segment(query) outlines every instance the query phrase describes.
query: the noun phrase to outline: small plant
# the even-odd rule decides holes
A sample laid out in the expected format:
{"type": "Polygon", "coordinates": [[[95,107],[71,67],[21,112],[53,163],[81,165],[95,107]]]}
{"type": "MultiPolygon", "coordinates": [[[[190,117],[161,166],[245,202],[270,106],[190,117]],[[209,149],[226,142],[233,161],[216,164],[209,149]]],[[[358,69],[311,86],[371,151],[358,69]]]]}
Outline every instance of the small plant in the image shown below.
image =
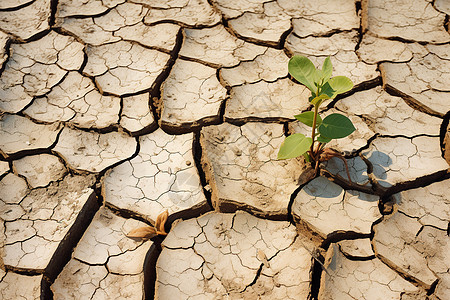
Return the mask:
{"type": "Polygon", "coordinates": [[[302,56],[295,56],[290,59],[288,66],[289,73],[298,81],[307,87],[311,92],[309,99],[310,103],[314,106],[314,111],[307,111],[293,117],[299,121],[312,128],[311,137],[307,137],[303,134],[297,133],[288,136],[282,144],[278,153],[278,159],[285,159],[294,158],[303,155],[306,161],[314,165],[316,174],[317,174],[319,163],[335,157],[341,158],[344,161],[348,175],[347,163],[341,154],[324,146],[332,140],[346,137],[355,131],[354,125],[346,116],[336,113],[331,114],[322,119],[318,113],[320,105],[327,99],[333,99],[338,95],[347,92],[353,88],[353,84],[351,80],[344,76],[336,76],[331,78],[332,72],[332,64],[329,56],[325,60],[321,70],[315,68],[314,64],[307,58],[302,56]]]}

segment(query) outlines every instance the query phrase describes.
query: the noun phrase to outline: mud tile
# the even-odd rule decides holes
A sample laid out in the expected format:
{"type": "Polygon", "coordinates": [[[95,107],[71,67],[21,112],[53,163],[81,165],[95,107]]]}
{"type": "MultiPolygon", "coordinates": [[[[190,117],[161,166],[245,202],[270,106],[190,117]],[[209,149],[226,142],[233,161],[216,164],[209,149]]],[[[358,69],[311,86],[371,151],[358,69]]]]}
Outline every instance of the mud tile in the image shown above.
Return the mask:
{"type": "Polygon", "coordinates": [[[34,96],[41,96],[47,93],[64,78],[68,70],[78,70],[81,66],[84,60],[83,45],[77,42],[74,38],[61,35],[52,31],[39,40],[24,44],[12,44],[10,57],[5,66],[5,70],[1,73],[0,82],[1,89],[0,92],[0,109],[4,111],[15,113],[21,110],[30,103],[34,96]]]}
{"type": "Polygon", "coordinates": [[[363,151],[362,154],[371,161],[374,167],[374,174],[378,181],[383,186],[388,187],[401,182],[413,180],[419,177],[443,170],[448,169],[448,164],[441,156],[438,137],[428,137],[422,136],[410,139],[401,137],[393,138],[377,138],[371,145],[368,150],[363,151]]]}
{"type": "Polygon", "coordinates": [[[374,252],[373,252],[371,243],[369,237],[364,239],[344,240],[337,243],[339,247],[339,249],[344,255],[349,256],[356,258],[364,258],[369,257],[374,255],[374,252]]]}
{"type": "Polygon", "coordinates": [[[51,289],[56,299],[90,299],[97,291],[101,281],[109,274],[105,266],[90,266],[79,261],[71,259],[59,275],[51,287],[51,289]]]}
{"type": "Polygon", "coordinates": [[[48,148],[55,142],[60,129],[58,124],[45,125],[37,124],[26,118],[16,115],[3,115],[0,119],[0,150],[4,152],[7,155],[11,155],[20,151],[38,149],[48,148]]]}
{"type": "Polygon", "coordinates": [[[43,275],[32,276],[22,275],[11,272],[6,272],[0,269],[0,297],[3,299],[18,299],[37,300],[41,298],[40,291],[41,282],[43,279],[43,275]]]}
{"type": "Polygon", "coordinates": [[[142,45],[164,49],[168,51],[172,51],[176,43],[176,39],[180,26],[175,24],[165,23],[149,26],[143,24],[143,18],[149,10],[141,5],[130,3],[123,3],[110,10],[109,12],[103,15],[90,18],[59,18],[55,21],[57,26],[76,35],[86,43],[95,46],[115,42],[122,40],[129,41],[134,41],[142,45]]]}
{"type": "Polygon", "coordinates": [[[111,93],[119,96],[149,90],[152,86],[157,78],[163,70],[169,58],[169,55],[158,51],[145,48],[139,45],[124,41],[98,46],[87,46],[88,61],[84,71],[89,75],[96,77],[96,81],[101,91],[111,93]]]}
{"type": "Polygon", "coordinates": [[[72,258],[55,281],[51,288],[56,297],[64,295],[67,299],[79,299],[80,293],[87,298],[93,297],[98,299],[105,298],[142,299],[143,293],[143,268],[145,257],[152,243],[150,241],[144,242],[138,242],[126,237],[127,233],[133,229],[147,225],[139,221],[131,219],[125,219],[114,214],[108,209],[103,207],[97,213],[75,249],[72,258]],[[78,292],[78,286],[84,286],[82,290],[78,292]]]}
{"type": "Polygon", "coordinates": [[[359,28],[359,18],[356,13],[355,1],[349,0],[342,0],[334,1],[320,0],[312,2],[297,0],[278,0],[277,2],[284,10],[288,15],[292,16],[293,32],[300,37],[306,37],[312,35],[324,35],[334,31],[338,31],[351,30],[359,28]]]}
{"type": "Polygon", "coordinates": [[[407,190],[397,194],[398,209],[402,212],[409,216],[416,218],[421,224],[433,226],[442,230],[446,230],[448,226],[448,220],[450,220],[450,200],[447,196],[447,192],[450,182],[450,180],[445,180],[440,182],[434,183],[428,186],[415,189],[407,190]]]}
{"type": "Polygon", "coordinates": [[[141,23],[143,18],[147,14],[148,9],[140,5],[132,3],[123,3],[112,9],[106,14],[98,17],[94,18],[96,24],[101,28],[106,31],[115,31],[123,27],[130,26],[141,23]]]}
{"type": "MultiPolygon", "coordinates": [[[[134,250],[129,250],[120,255],[110,257],[107,266],[109,271],[116,274],[127,275],[143,275],[143,270],[144,262],[146,255],[150,248],[152,242],[146,242],[144,245],[134,250]]],[[[142,282],[143,278],[141,276],[140,281],[142,282]]],[[[145,226],[144,224],[139,226],[145,226]]]]}
{"type": "Polygon", "coordinates": [[[72,176],[68,175],[63,181],[51,184],[46,188],[38,188],[33,190],[16,206],[20,206],[24,210],[24,214],[19,219],[12,222],[7,222],[5,226],[5,233],[6,237],[3,258],[5,265],[21,268],[30,269],[44,270],[47,266],[55,251],[69,230],[73,225],[78,214],[90,197],[93,191],[90,187],[94,181],[93,177],[72,176]]]}
{"type": "Polygon", "coordinates": [[[450,60],[450,54],[447,47],[444,45],[437,45],[431,44],[427,44],[425,45],[424,45],[427,50],[440,58],[446,60],[450,60]]]}
{"type": "MultiPolygon", "coordinates": [[[[3,219],[1,217],[0,219],[0,255],[3,256],[4,251],[4,247],[6,239],[5,230],[5,223],[3,219]]],[[[3,269],[4,264],[2,260],[2,267],[0,270],[0,284],[6,274],[6,271],[4,270],[3,269]]],[[[0,212],[0,214],[3,214],[3,212],[0,212]]]]}
{"type": "Polygon", "coordinates": [[[450,41],[450,36],[444,27],[445,14],[437,11],[428,1],[424,0],[416,1],[413,6],[408,1],[400,2],[389,0],[377,0],[368,2],[368,15],[367,20],[368,26],[368,30],[382,37],[398,37],[409,40],[428,42],[441,43],[450,41]]]}
{"type": "MultiPolygon", "coordinates": [[[[390,217],[386,217],[382,222],[374,226],[375,234],[373,240],[374,249],[376,254],[380,255],[391,264],[393,268],[396,268],[403,273],[411,276],[428,287],[437,279],[443,277],[448,279],[450,245],[446,230],[442,230],[429,226],[423,226],[416,218],[405,215],[400,203],[398,212],[390,217]]],[[[448,282],[446,279],[443,284],[441,292],[448,294],[448,282]]]]}
{"type": "Polygon", "coordinates": [[[196,219],[189,219],[191,220],[186,220],[177,224],[174,228],[171,229],[171,234],[166,237],[164,241],[164,245],[169,248],[181,248],[185,249],[193,247],[195,242],[199,242],[200,240],[199,236],[202,234],[202,228],[199,224],[196,219]]]}
{"type": "MultiPolygon", "coordinates": [[[[203,260],[191,249],[185,250],[175,250],[171,251],[167,254],[167,250],[163,250],[158,261],[157,267],[161,268],[160,265],[166,266],[167,264],[166,270],[161,270],[156,283],[158,296],[155,297],[158,299],[164,299],[172,297],[182,299],[187,298],[191,295],[195,297],[201,294],[205,297],[214,297],[214,290],[210,292],[211,288],[209,286],[205,289],[202,289],[202,272],[200,268],[203,260]],[[183,282],[178,277],[185,277],[189,278],[183,282]],[[176,282],[174,287],[171,283],[172,280],[176,282]],[[170,264],[175,262],[171,268],[170,264]],[[183,259],[176,259],[183,257],[183,259]]],[[[213,287],[216,289],[221,288],[220,284],[218,287],[213,287]]]]}
{"type": "Polygon", "coordinates": [[[402,294],[406,292],[415,292],[419,290],[417,287],[405,280],[392,270],[377,259],[365,261],[354,261],[346,259],[335,244],[332,244],[327,252],[326,265],[328,272],[322,272],[322,275],[318,299],[365,299],[369,300],[382,299],[400,299],[402,294]]]}
{"type": "Polygon", "coordinates": [[[229,26],[240,36],[253,40],[266,42],[273,45],[278,45],[282,35],[291,28],[291,17],[280,7],[276,1],[274,2],[269,2],[264,4],[264,11],[260,13],[246,12],[237,18],[228,21],[229,26]]]}
{"type": "Polygon", "coordinates": [[[19,204],[28,192],[28,188],[27,183],[23,178],[16,175],[12,173],[9,173],[2,178],[0,182],[0,200],[6,204],[19,204]]]}
{"type": "Polygon", "coordinates": [[[207,0],[183,0],[161,1],[153,1],[150,3],[144,0],[136,0],[133,2],[146,4],[150,9],[144,20],[145,23],[150,24],[157,22],[170,20],[190,26],[201,26],[216,25],[221,21],[221,17],[209,4],[207,0]]]}
{"type": "Polygon", "coordinates": [[[278,50],[271,48],[267,48],[264,53],[257,56],[254,60],[241,62],[238,66],[231,68],[222,68],[220,72],[221,76],[229,86],[236,86],[248,83],[254,83],[263,80],[270,82],[276,81],[276,80],[287,76],[288,72],[288,63],[289,59],[283,50],[278,50]]]}
{"type": "Polygon", "coordinates": [[[67,70],[78,70],[83,62],[84,58],[82,53],[83,45],[76,41],[75,38],[59,34],[51,30],[48,34],[38,40],[22,44],[13,44],[12,47],[13,53],[11,67],[16,70],[20,69],[22,65],[24,69],[31,67],[33,62],[43,64],[56,64],[61,68],[67,70]],[[17,55],[17,59],[15,59],[14,53],[17,55]]]}
{"type": "Polygon", "coordinates": [[[450,14],[450,3],[448,1],[444,0],[435,0],[434,2],[434,6],[438,11],[448,14],[446,15],[450,14]]]}
{"type": "Polygon", "coordinates": [[[448,52],[448,47],[445,45],[431,47],[430,51],[435,51],[439,54],[430,53],[428,49],[418,44],[410,44],[409,47],[414,54],[413,59],[406,63],[397,64],[388,62],[382,63],[380,67],[382,71],[384,83],[390,88],[395,90],[403,95],[409,96],[419,102],[419,105],[427,107],[440,114],[445,114],[449,109],[448,100],[447,102],[449,89],[447,84],[450,79],[450,59],[446,56],[440,57],[441,53],[448,52]]]}
{"type": "Polygon", "coordinates": [[[339,186],[322,177],[319,177],[310,182],[299,192],[294,201],[292,211],[295,218],[307,222],[311,228],[325,238],[338,231],[352,231],[370,235],[372,223],[381,217],[378,207],[378,203],[379,197],[355,191],[345,191],[339,186]]]}
{"type": "Polygon", "coordinates": [[[379,76],[376,65],[370,65],[362,61],[356,54],[354,50],[358,42],[358,34],[355,30],[349,32],[337,33],[327,37],[313,37],[299,38],[293,34],[289,35],[286,41],[286,48],[292,53],[306,56],[317,66],[321,66],[326,56],[330,56],[333,66],[333,74],[345,76],[349,77],[355,85],[374,79],[379,76]]]}
{"type": "Polygon", "coordinates": [[[94,22],[94,18],[61,18],[56,20],[56,25],[64,30],[73,34],[80,38],[84,42],[94,46],[98,46],[109,43],[116,42],[121,40],[121,38],[117,36],[114,36],[114,31],[109,31],[105,30],[94,22]]]}
{"type": "MultiPolygon", "coordinates": [[[[358,92],[341,100],[336,103],[336,108],[351,115],[354,114],[363,117],[370,129],[374,132],[384,135],[399,135],[411,137],[422,134],[435,135],[439,135],[440,125],[442,121],[440,118],[434,117],[421,112],[410,107],[404,100],[399,97],[392,96],[387,93],[380,87],[364,91],[358,92]]],[[[357,125],[357,131],[361,130],[357,125]]]]}
{"type": "MultiPolygon", "coordinates": [[[[34,64],[30,67],[25,67],[28,74],[24,75],[19,72],[15,69],[11,68],[11,64],[20,64],[20,62],[13,61],[13,58],[7,62],[6,68],[0,79],[0,83],[3,88],[1,92],[0,108],[4,111],[12,113],[18,112],[28,105],[32,101],[33,97],[45,94],[65,76],[66,72],[55,65],[43,65],[39,63],[34,64]],[[43,80],[43,82],[36,82],[39,80],[43,80]],[[17,102],[16,99],[20,99],[17,102]]],[[[23,68],[20,66],[19,70],[23,68]]]]}
{"type": "Polygon", "coordinates": [[[152,127],[156,125],[153,115],[150,109],[149,102],[150,95],[148,93],[144,93],[139,95],[126,97],[123,98],[123,106],[120,121],[120,125],[132,133],[136,133],[146,128],[152,127]]]}
{"type": "Polygon", "coordinates": [[[54,149],[55,151],[59,153],[72,168],[92,172],[99,172],[110,166],[128,158],[132,156],[136,150],[137,144],[136,140],[122,133],[116,132],[101,134],[93,132],[87,132],[68,128],[64,128],[54,149]]]}
{"type": "Polygon", "coordinates": [[[281,251],[263,266],[261,274],[256,283],[247,289],[244,294],[244,298],[251,298],[254,294],[262,298],[273,299],[307,299],[310,282],[310,273],[309,269],[311,265],[307,260],[311,257],[308,251],[304,249],[302,243],[296,241],[286,249],[281,251]]]}
{"type": "Polygon", "coordinates": [[[230,98],[227,102],[225,113],[225,118],[230,119],[242,119],[254,117],[259,118],[276,118],[293,119],[295,115],[308,108],[310,104],[308,98],[310,95],[310,91],[302,85],[297,84],[286,78],[271,82],[261,81],[250,84],[245,84],[241,86],[233,87],[231,93],[230,98]]]}
{"type": "Polygon", "coordinates": [[[259,46],[246,42],[235,37],[228,32],[223,25],[218,25],[214,27],[202,29],[185,29],[185,39],[182,47],[180,51],[180,55],[205,62],[227,67],[235,66],[241,61],[249,61],[266,51],[265,47],[259,46]]]}
{"type": "Polygon", "coordinates": [[[429,287],[436,279],[440,279],[435,294],[440,299],[447,299],[450,285],[448,273],[450,246],[447,234],[448,222],[450,218],[449,205],[446,195],[448,189],[449,179],[425,187],[404,191],[394,196],[397,201],[397,212],[390,217],[386,217],[382,222],[374,226],[375,234],[373,240],[374,250],[394,267],[429,287]]]}
{"type": "Polygon", "coordinates": [[[283,125],[278,124],[249,123],[239,127],[225,123],[221,125],[202,128],[201,134],[201,142],[204,148],[204,158],[208,165],[210,183],[213,193],[213,205],[220,209],[229,205],[252,207],[263,215],[278,214],[286,214],[290,195],[295,189],[301,173],[304,167],[300,161],[294,160],[279,161],[276,157],[280,146],[284,139],[283,125]]]}
{"type": "Polygon", "coordinates": [[[129,210],[155,221],[159,213],[166,209],[171,213],[189,209],[197,205],[204,205],[206,200],[203,194],[199,176],[195,167],[192,151],[193,134],[187,134],[174,136],[169,135],[158,129],[153,133],[140,137],[140,151],[136,157],[114,168],[106,176],[104,180],[104,196],[106,201],[120,208],[129,210]]]}
{"type": "MultiPolygon", "coordinates": [[[[116,297],[119,299],[132,299],[139,300],[144,298],[143,281],[143,275],[127,275],[123,276],[121,275],[111,274],[104,279],[104,280],[100,282],[100,287],[94,294],[93,298],[106,299],[112,299],[116,297]]],[[[75,299],[79,299],[76,296],[75,299]]]]}
{"type": "Polygon", "coordinates": [[[206,296],[212,298],[223,298],[227,295],[234,299],[248,299],[259,295],[268,299],[278,299],[277,295],[302,299],[306,299],[308,294],[309,278],[309,272],[311,265],[311,256],[299,243],[295,227],[286,222],[262,220],[243,212],[232,214],[209,213],[193,221],[189,219],[187,227],[181,221],[172,229],[167,238],[170,246],[164,243],[163,250],[157,262],[157,276],[156,289],[158,298],[163,298],[169,296],[180,298],[206,296]],[[183,234],[185,228],[190,228],[188,235],[183,234]],[[262,275],[257,275],[259,268],[262,275]],[[178,248],[182,245],[189,248],[178,248]]]}
{"type": "MultiPolygon", "coordinates": [[[[19,219],[24,215],[25,215],[25,211],[21,206],[14,204],[5,204],[5,202],[0,197],[0,203],[3,207],[0,207],[0,216],[3,227],[3,221],[11,221],[13,222],[19,219]]],[[[6,238],[4,234],[2,234],[3,242],[5,242],[6,238]]],[[[21,247],[20,246],[20,245],[16,245],[15,248],[21,247]]],[[[4,232],[4,227],[3,230],[4,232]]],[[[4,255],[3,253],[2,256],[4,255]]]]}
{"type": "Polygon", "coordinates": [[[373,64],[385,61],[396,62],[406,62],[410,60],[413,56],[411,51],[406,44],[399,41],[378,38],[369,33],[364,34],[360,45],[356,52],[359,56],[364,62],[369,64],[373,64]]]}
{"type": "Polygon", "coordinates": [[[0,3],[0,9],[4,10],[8,9],[13,10],[11,9],[16,9],[20,7],[31,3],[34,0],[5,0],[0,3]]]}
{"type": "Polygon", "coordinates": [[[212,0],[213,5],[219,9],[223,16],[228,19],[233,18],[240,16],[245,12],[263,13],[264,9],[264,1],[239,0],[212,0]]]}
{"type": "Polygon", "coordinates": [[[64,176],[67,171],[65,167],[60,160],[56,156],[47,154],[41,154],[39,155],[27,156],[21,159],[13,161],[13,166],[17,172],[25,177],[28,183],[32,188],[47,186],[50,182],[58,180],[64,176]]]}
{"type": "Polygon", "coordinates": [[[17,10],[7,11],[9,10],[0,11],[0,29],[6,32],[14,35],[24,40],[25,40],[48,29],[49,29],[49,20],[51,11],[50,4],[51,0],[37,0],[29,5],[17,10]]]}
{"type": "MultiPolygon", "coordinates": [[[[448,271],[447,273],[444,273],[440,274],[441,276],[440,280],[437,285],[436,288],[434,295],[435,295],[440,298],[437,299],[445,299],[449,297],[450,297],[450,276],[448,275],[448,271]]],[[[447,250],[448,252],[448,247],[447,250]]]]}
{"type": "Polygon", "coordinates": [[[136,228],[146,226],[146,224],[136,220],[130,219],[125,219],[115,215],[109,210],[103,207],[99,210],[78,244],[73,253],[73,258],[88,264],[106,265],[110,272],[124,275],[129,274],[138,274],[142,272],[145,255],[152,242],[139,242],[127,237],[128,232],[136,228]],[[132,253],[136,255],[136,261],[133,261],[133,257],[132,253]]]}
{"type": "Polygon", "coordinates": [[[443,154],[443,156],[449,165],[450,165],[450,125],[448,125],[447,128],[447,130],[444,136],[442,148],[444,156],[443,154]]]}
{"type": "Polygon", "coordinates": [[[62,82],[53,88],[51,92],[44,97],[38,98],[33,101],[32,105],[27,108],[24,113],[37,120],[48,122],[66,121],[77,126],[84,128],[105,128],[117,122],[119,118],[120,102],[120,98],[112,96],[104,96],[99,93],[91,79],[83,76],[77,72],[70,72],[62,82]]]}
{"type": "Polygon", "coordinates": [[[176,44],[177,35],[180,29],[179,25],[168,23],[163,23],[155,25],[149,26],[142,23],[137,23],[137,24],[129,26],[122,27],[114,33],[114,35],[120,37],[124,40],[131,41],[135,41],[141,44],[146,46],[151,47],[161,48],[172,52],[176,44]]]}
{"type": "Polygon", "coordinates": [[[3,67],[4,62],[6,61],[8,57],[7,52],[7,44],[9,39],[8,35],[0,31],[0,69],[4,68],[3,67]]]}
{"type": "Polygon", "coordinates": [[[0,176],[1,176],[10,170],[8,162],[4,161],[0,161],[0,176]]]}
{"type": "Polygon", "coordinates": [[[57,17],[83,16],[98,15],[103,13],[112,8],[126,1],[127,0],[111,0],[105,1],[99,0],[85,0],[81,2],[75,1],[62,1],[58,2],[57,11],[57,17]]]}
{"type": "Polygon", "coordinates": [[[163,91],[162,95],[163,105],[162,116],[161,118],[162,122],[170,126],[181,126],[185,124],[196,124],[203,120],[214,119],[218,119],[221,103],[226,99],[226,89],[221,85],[216,76],[216,69],[198,63],[182,60],[178,60],[175,64],[169,76],[165,81],[162,87],[163,91]]]}
{"type": "Polygon", "coordinates": [[[143,275],[121,275],[109,273],[105,266],[90,266],[79,261],[72,259],[66,266],[51,288],[56,298],[67,299],[80,299],[80,297],[88,299],[134,299],[138,300],[143,298],[143,275]]]}

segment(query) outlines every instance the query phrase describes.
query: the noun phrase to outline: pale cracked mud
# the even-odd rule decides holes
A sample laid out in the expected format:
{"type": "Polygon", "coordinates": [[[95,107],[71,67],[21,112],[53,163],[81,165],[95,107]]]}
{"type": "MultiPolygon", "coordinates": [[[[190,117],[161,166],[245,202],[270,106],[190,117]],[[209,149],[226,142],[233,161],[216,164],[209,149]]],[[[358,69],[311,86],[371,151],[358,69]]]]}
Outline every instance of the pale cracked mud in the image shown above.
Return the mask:
{"type": "Polygon", "coordinates": [[[450,2],[446,0],[169,0],[2,0],[0,10],[0,299],[236,299],[385,300],[450,299],[450,125],[450,43],[449,26],[450,2]],[[294,120],[294,115],[311,109],[308,90],[288,76],[287,61],[295,54],[305,55],[318,65],[330,55],[336,75],[349,76],[356,88],[323,107],[322,114],[346,113],[358,130],[345,139],[335,141],[329,145],[347,157],[349,175],[342,160],[335,158],[321,165],[317,176],[302,159],[276,160],[278,149],[286,136],[295,132],[308,133],[308,128],[294,120]],[[142,241],[126,237],[132,229],[155,224],[158,215],[167,210],[169,216],[164,228],[169,234],[142,241]]]}

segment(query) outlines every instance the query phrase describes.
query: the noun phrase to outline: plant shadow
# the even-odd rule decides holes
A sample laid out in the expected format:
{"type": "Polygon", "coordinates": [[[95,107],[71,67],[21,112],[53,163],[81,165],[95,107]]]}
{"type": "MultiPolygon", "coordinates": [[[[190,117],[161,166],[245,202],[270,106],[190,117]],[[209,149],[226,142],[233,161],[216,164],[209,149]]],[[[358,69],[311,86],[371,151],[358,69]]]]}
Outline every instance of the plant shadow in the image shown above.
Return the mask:
{"type": "MultiPolygon", "coordinates": [[[[368,176],[368,167],[360,156],[354,158],[346,159],[349,171],[349,174],[347,173],[343,160],[335,157],[324,163],[324,168],[333,174],[339,175],[348,181],[348,175],[350,176],[351,181],[363,185],[371,186],[368,176]]],[[[373,168],[372,172],[379,184],[386,188],[392,185],[387,181],[387,174],[393,162],[391,157],[385,153],[376,150],[369,153],[371,154],[365,158],[372,164],[373,168]]]]}
{"type": "MultiPolygon", "coordinates": [[[[349,171],[349,174],[347,173],[344,161],[340,158],[334,157],[328,161],[324,162],[322,166],[328,171],[333,174],[341,176],[345,180],[349,180],[348,175],[349,175],[352,182],[369,187],[371,186],[368,175],[368,166],[360,156],[348,159],[346,159],[349,171]]],[[[318,177],[311,181],[303,189],[307,194],[314,197],[331,198],[342,197],[342,189],[336,184],[324,177],[318,177]]],[[[385,153],[376,150],[376,151],[371,152],[367,159],[372,164],[373,168],[372,172],[377,180],[378,184],[384,187],[390,187],[391,185],[387,180],[387,174],[393,162],[391,157],[385,153]]],[[[374,201],[372,197],[359,197],[364,201],[374,201]]]]}

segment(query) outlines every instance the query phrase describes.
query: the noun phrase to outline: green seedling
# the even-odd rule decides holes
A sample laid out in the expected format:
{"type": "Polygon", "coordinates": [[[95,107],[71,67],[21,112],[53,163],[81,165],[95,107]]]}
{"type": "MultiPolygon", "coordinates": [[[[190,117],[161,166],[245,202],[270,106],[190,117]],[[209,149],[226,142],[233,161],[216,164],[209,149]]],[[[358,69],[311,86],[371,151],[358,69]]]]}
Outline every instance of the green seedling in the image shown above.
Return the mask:
{"type": "Polygon", "coordinates": [[[299,82],[304,85],[312,92],[309,101],[314,106],[314,111],[307,111],[293,117],[299,121],[312,128],[311,137],[307,137],[303,134],[297,133],[288,136],[282,144],[278,153],[278,159],[286,159],[298,157],[303,155],[306,161],[315,166],[315,171],[317,175],[319,163],[330,159],[337,156],[343,160],[348,174],[348,167],[346,162],[342,155],[335,151],[324,146],[332,140],[343,138],[354,132],[355,128],[351,120],[342,114],[334,113],[329,115],[322,119],[319,114],[319,109],[322,103],[329,99],[333,99],[338,95],[347,92],[353,88],[353,84],[351,80],[344,76],[339,76],[331,77],[332,73],[332,64],[329,56],[325,60],[321,70],[315,68],[314,65],[308,58],[301,56],[295,56],[290,59],[288,66],[289,73],[299,82]]]}

